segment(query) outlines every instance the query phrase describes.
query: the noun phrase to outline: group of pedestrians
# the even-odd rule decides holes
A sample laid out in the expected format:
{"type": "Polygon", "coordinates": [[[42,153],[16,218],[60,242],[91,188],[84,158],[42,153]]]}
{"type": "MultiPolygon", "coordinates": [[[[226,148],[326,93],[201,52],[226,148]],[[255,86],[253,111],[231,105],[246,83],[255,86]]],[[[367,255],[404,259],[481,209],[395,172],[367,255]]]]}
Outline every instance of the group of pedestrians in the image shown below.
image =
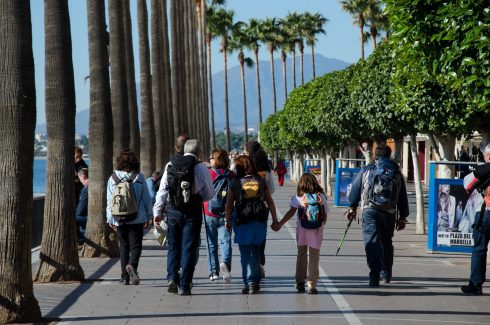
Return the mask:
{"type": "MultiPolygon", "coordinates": [[[[244,153],[233,159],[222,149],[213,150],[207,163],[202,162],[203,155],[201,143],[182,134],[176,139],[175,153],[159,175],[155,174],[148,186],[142,174],[135,154],[129,150],[122,151],[117,159],[117,169],[108,181],[107,194],[107,221],[111,227],[117,230],[121,255],[121,283],[139,285],[138,264],[142,248],[143,229],[153,221],[155,227],[166,228],[168,245],[167,264],[168,292],[183,295],[191,295],[195,267],[199,258],[201,228],[204,221],[208,261],[209,279],[214,282],[223,277],[224,283],[230,283],[232,266],[232,239],[238,246],[242,271],[243,294],[254,294],[260,292],[260,284],[265,275],[265,250],[269,215],[272,219],[271,229],[278,232],[292,216],[296,216],[297,261],[295,276],[296,288],[299,293],[316,294],[319,275],[319,258],[328,211],[327,197],[313,174],[302,174],[290,203],[290,210],[279,221],[272,195],[274,187],[267,155],[256,141],[248,143],[244,153]],[[152,188],[156,193],[154,199],[150,193],[152,188]]],[[[398,165],[391,158],[390,146],[380,145],[375,149],[376,161],[361,169],[354,180],[349,198],[350,207],[346,214],[348,220],[357,218],[357,207],[362,209],[362,224],[364,244],[369,271],[369,286],[377,288],[382,280],[385,284],[391,282],[393,265],[393,246],[392,239],[395,230],[404,230],[409,212],[405,184],[398,165]]],[[[463,293],[481,294],[481,287],[485,279],[485,269],[481,262],[486,255],[490,199],[485,201],[488,206],[480,219],[481,235],[476,237],[472,261],[472,273],[469,285],[462,288],[463,293]]],[[[486,156],[490,162],[490,145],[486,156]]]]}

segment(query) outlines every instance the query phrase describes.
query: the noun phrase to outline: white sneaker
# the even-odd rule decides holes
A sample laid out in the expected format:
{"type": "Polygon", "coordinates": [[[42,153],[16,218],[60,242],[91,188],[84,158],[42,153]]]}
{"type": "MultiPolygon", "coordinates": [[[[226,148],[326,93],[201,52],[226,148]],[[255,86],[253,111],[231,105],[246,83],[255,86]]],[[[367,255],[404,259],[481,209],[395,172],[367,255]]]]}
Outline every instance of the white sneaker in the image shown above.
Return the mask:
{"type": "Polygon", "coordinates": [[[215,282],[214,281],[219,279],[219,276],[214,272],[210,274],[209,278],[211,282],[215,282]]]}
{"type": "Polygon", "coordinates": [[[223,279],[226,283],[230,283],[231,279],[231,274],[226,263],[224,263],[224,262],[220,264],[220,272],[222,275],[223,279]]]}

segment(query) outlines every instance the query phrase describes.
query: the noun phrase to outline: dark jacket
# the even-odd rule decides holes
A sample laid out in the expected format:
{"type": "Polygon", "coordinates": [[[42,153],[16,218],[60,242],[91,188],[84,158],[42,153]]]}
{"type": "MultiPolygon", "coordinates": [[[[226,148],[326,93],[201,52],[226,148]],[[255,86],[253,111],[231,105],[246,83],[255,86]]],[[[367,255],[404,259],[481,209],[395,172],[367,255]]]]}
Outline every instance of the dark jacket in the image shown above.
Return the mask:
{"type": "MultiPolygon", "coordinates": [[[[349,197],[350,207],[354,209],[358,207],[363,195],[364,183],[366,181],[366,177],[363,177],[366,172],[370,170],[373,166],[373,163],[362,168],[360,172],[356,176],[352,184],[351,191],[349,197]]],[[[406,188],[403,176],[400,173],[400,184],[398,196],[397,208],[399,212],[401,219],[406,219],[409,214],[409,209],[406,188]]],[[[379,158],[377,161],[386,164],[396,164],[395,162],[389,159],[385,158],[379,158]]],[[[395,168],[399,168],[397,164],[395,168]]]]}
{"type": "Polygon", "coordinates": [[[76,211],[76,216],[79,217],[87,217],[88,213],[88,185],[84,186],[80,192],[79,200],[76,211]]]}

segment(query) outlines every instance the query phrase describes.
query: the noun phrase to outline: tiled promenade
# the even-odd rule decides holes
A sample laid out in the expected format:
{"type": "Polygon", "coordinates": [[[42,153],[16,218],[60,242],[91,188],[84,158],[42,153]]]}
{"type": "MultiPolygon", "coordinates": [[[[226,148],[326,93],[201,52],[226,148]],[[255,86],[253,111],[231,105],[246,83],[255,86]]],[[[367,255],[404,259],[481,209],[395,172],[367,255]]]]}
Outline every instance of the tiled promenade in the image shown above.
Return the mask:
{"type": "MultiPolygon", "coordinates": [[[[35,284],[35,293],[41,305],[43,316],[52,319],[59,319],[60,324],[311,324],[490,324],[490,286],[484,286],[484,296],[463,296],[459,291],[459,287],[466,282],[469,270],[469,255],[439,255],[426,253],[425,236],[414,235],[414,224],[409,224],[406,230],[395,235],[395,256],[394,277],[392,283],[374,289],[367,286],[367,268],[363,249],[360,225],[354,222],[340,256],[335,256],[337,245],[347,223],[341,218],[345,209],[331,208],[325,232],[320,261],[319,295],[298,294],[294,288],[294,278],[296,255],[293,222],[277,233],[269,232],[266,253],[267,257],[266,276],[261,292],[256,295],[242,295],[241,269],[239,261],[238,247],[234,245],[233,274],[232,284],[225,284],[222,280],[212,283],[208,280],[207,261],[204,236],[201,247],[200,258],[195,275],[192,296],[182,296],[166,293],[166,250],[161,248],[149,233],[145,237],[139,273],[142,279],[140,286],[124,286],[119,284],[119,265],[117,259],[80,259],[87,279],[84,283],[56,284],[35,284]]],[[[282,188],[277,188],[274,198],[279,211],[283,214],[287,210],[290,196],[296,191],[291,182],[282,188]]]]}

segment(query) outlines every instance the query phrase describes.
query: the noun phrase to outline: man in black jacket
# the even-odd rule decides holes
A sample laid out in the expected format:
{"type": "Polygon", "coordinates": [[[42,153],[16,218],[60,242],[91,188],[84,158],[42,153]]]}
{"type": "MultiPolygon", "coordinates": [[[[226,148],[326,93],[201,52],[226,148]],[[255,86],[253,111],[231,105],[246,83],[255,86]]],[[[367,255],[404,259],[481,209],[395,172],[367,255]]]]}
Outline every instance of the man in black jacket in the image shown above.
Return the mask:
{"type": "Polygon", "coordinates": [[[351,191],[349,196],[350,208],[347,215],[349,219],[355,218],[357,208],[361,202],[363,222],[363,233],[367,262],[370,269],[369,278],[369,286],[374,287],[379,286],[380,278],[386,283],[390,283],[392,275],[393,255],[394,250],[392,240],[395,228],[399,230],[404,229],[409,211],[406,189],[403,177],[399,170],[399,166],[391,159],[391,147],[384,145],[379,145],[375,152],[376,159],[375,163],[365,166],[357,175],[353,182],[351,191]],[[400,215],[397,221],[397,211],[400,215]]]}

